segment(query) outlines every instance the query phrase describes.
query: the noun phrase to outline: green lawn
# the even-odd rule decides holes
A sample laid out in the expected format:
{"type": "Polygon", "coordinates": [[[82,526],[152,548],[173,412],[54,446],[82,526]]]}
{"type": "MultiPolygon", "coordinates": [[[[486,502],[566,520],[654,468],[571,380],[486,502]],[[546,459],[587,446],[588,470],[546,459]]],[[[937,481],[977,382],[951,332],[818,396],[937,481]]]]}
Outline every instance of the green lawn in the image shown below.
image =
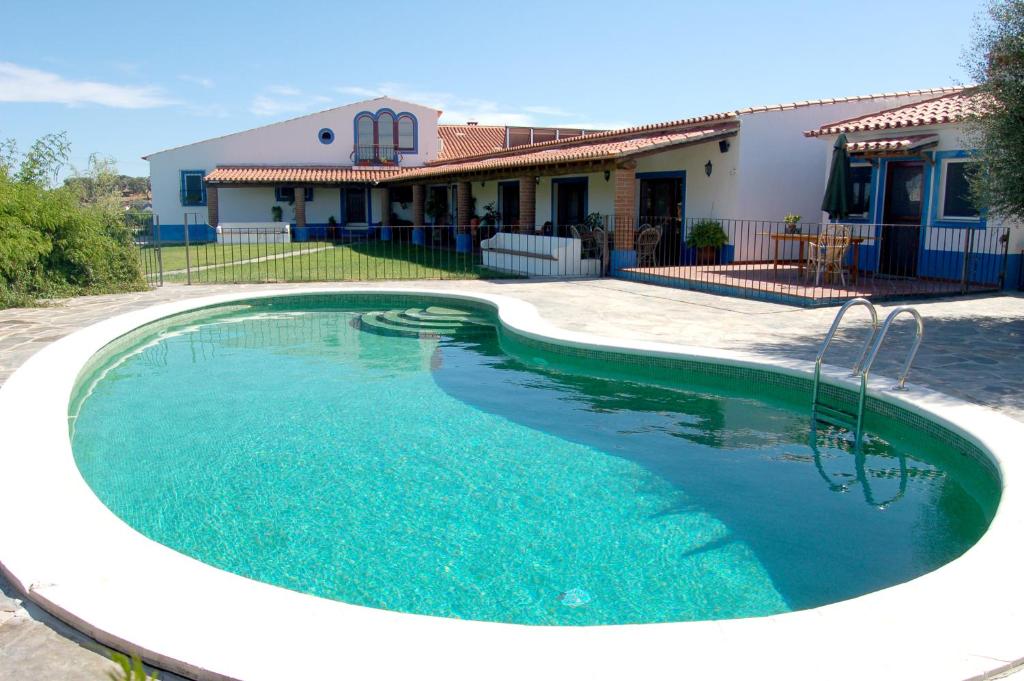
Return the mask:
{"type": "MultiPolygon", "coordinates": [[[[284,253],[330,246],[329,243],[303,242],[301,243],[283,243],[235,244],[227,245],[214,243],[190,245],[191,268],[255,259],[284,253]]],[[[186,266],[185,246],[163,246],[160,250],[164,273],[180,269],[184,270],[186,266]]],[[[156,260],[156,248],[144,248],[144,258],[148,263],[156,260]]]]}
{"type": "MultiPolygon", "coordinates": [[[[389,241],[372,241],[337,245],[325,242],[307,242],[291,244],[278,244],[276,253],[293,252],[291,256],[257,262],[237,262],[243,260],[275,255],[275,251],[265,252],[266,246],[260,245],[261,253],[246,256],[244,244],[239,257],[216,256],[213,251],[230,248],[212,244],[191,247],[192,283],[295,281],[352,281],[418,279],[479,279],[518,278],[514,275],[488,269],[479,265],[477,256],[389,241]],[[196,270],[215,263],[227,263],[222,266],[196,270]]],[[[165,274],[171,269],[164,255],[165,282],[184,282],[186,274],[165,274]]],[[[183,269],[184,248],[180,255],[183,269]]]]}

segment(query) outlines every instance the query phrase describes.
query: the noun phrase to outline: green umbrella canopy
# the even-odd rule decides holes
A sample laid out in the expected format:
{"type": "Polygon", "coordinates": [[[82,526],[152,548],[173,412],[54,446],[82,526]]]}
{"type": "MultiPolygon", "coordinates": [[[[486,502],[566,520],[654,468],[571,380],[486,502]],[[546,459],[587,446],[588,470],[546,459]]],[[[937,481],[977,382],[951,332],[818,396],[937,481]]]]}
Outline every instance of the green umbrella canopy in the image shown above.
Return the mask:
{"type": "Polygon", "coordinates": [[[821,208],[828,213],[832,220],[842,220],[849,216],[849,205],[851,190],[850,160],[846,150],[847,138],[845,134],[840,134],[834,144],[830,171],[824,197],[821,208]]]}

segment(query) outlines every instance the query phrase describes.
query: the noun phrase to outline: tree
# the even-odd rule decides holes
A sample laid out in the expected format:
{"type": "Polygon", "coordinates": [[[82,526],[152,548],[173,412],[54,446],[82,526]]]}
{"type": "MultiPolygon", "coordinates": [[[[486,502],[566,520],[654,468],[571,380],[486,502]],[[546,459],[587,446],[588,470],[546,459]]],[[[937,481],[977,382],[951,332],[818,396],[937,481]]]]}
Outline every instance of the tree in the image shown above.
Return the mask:
{"type": "Polygon", "coordinates": [[[976,204],[1003,218],[1024,220],[1024,0],[991,0],[984,15],[979,19],[972,44],[965,58],[965,66],[977,85],[977,92],[981,106],[967,121],[969,141],[977,151],[980,168],[970,178],[972,192],[976,204]]]}

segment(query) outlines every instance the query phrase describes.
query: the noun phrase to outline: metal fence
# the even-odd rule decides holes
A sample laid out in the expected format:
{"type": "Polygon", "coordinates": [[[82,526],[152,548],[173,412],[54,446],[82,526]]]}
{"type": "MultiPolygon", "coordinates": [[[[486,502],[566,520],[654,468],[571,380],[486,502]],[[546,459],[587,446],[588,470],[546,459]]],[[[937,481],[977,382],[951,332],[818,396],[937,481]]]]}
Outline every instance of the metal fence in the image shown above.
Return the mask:
{"type": "Polygon", "coordinates": [[[350,281],[430,279],[498,279],[522,277],[574,278],[612,276],[646,283],[804,305],[831,305],[856,297],[890,298],[973,293],[1002,289],[1007,275],[1008,229],[946,228],[903,225],[802,223],[795,225],[771,221],[686,219],[643,217],[635,219],[590,218],[586,224],[563,226],[547,223],[537,226],[453,225],[353,226],[323,225],[294,228],[288,224],[208,227],[195,214],[185,214],[184,225],[162,231],[158,218],[134,218],[133,227],[147,281],[156,286],[168,282],[195,283],[350,281]]]}
{"type": "Polygon", "coordinates": [[[501,279],[531,277],[575,278],[600,276],[606,270],[608,249],[606,239],[587,232],[575,238],[535,238],[544,234],[543,228],[524,230],[491,226],[319,226],[294,229],[290,225],[210,228],[186,216],[184,230],[180,225],[161,234],[159,219],[137,229],[135,235],[147,281],[152,284],[177,283],[301,282],[435,279],[501,279]]]}
{"type": "Polygon", "coordinates": [[[891,298],[965,294],[999,290],[1005,285],[1008,257],[1009,229],[854,223],[811,223],[789,224],[774,221],[689,219],[685,220],[643,219],[620,221],[612,231],[619,234],[618,244],[634,242],[636,255],[612,262],[614,276],[649,283],[803,305],[835,305],[854,297],[891,298]]]}

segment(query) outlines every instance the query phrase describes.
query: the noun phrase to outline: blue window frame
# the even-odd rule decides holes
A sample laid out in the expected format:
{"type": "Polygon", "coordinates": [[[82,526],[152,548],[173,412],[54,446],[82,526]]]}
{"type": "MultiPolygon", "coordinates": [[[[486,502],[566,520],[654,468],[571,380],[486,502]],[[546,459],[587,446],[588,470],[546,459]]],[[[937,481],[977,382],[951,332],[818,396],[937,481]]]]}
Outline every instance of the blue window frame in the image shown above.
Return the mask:
{"type": "Polygon", "coordinates": [[[969,191],[968,176],[977,161],[972,152],[964,150],[935,151],[934,160],[934,171],[929,179],[931,197],[929,215],[931,225],[939,227],[956,227],[985,228],[987,224],[987,215],[985,209],[974,206],[969,191]]]}
{"type": "Polygon", "coordinates": [[[323,128],[318,131],[318,139],[321,144],[328,145],[334,141],[335,137],[333,130],[329,128],[323,128]]]}
{"type": "MultiPolygon", "coordinates": [[[[287,187],[279,186],[275,188],[275,200],[278,202],[294,203],[295,199],[295,187],[287,187]]],[[[312,202],[314,195],[312,187],[306,187],[304,193],[306,203],[312,202]]]]}
{"type": "Polygon", "coordinates": [[[207,206],[207,195],[205,182],[203,180],[206,174],[206,170],[180,170],[180,193],[181,205],[186,206],[207,206]]]}

